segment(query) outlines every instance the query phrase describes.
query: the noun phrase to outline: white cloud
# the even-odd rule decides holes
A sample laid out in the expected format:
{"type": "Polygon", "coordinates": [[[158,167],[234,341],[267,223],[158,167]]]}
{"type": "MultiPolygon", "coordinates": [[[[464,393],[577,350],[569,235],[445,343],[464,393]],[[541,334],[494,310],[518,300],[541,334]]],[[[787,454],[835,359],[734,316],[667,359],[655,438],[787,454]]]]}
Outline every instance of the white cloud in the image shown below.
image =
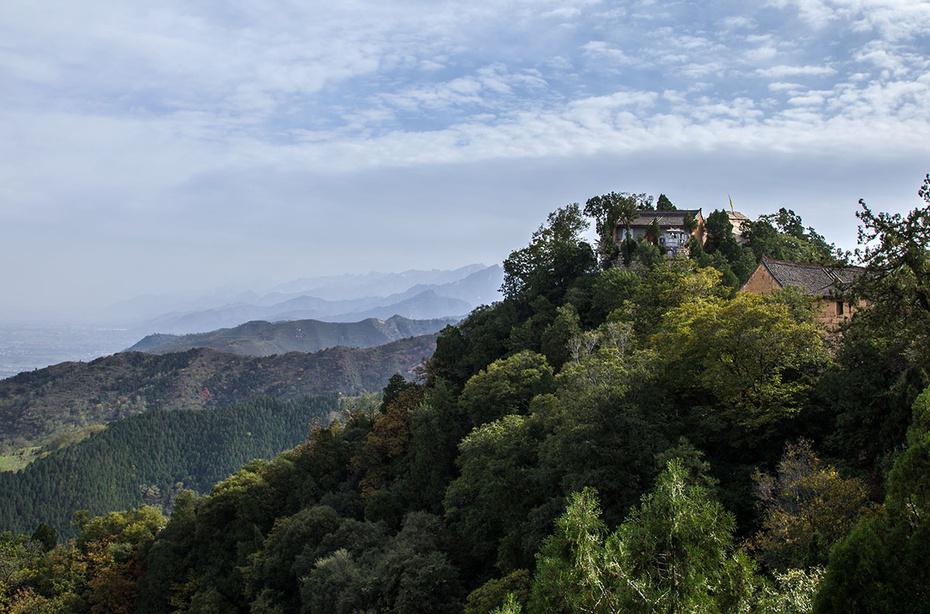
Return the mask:
{"type": "MultiPolygon", "coordinates": [[[[107,48],[113,63],[103,63],[101,77],[85,89],[89,110],[50,111],[62,122],[104,122],[101,138],[125,131],[155,145],[152,156],[164,147],[167,175],[153,178],[153,186],[175,172],[181,177],[222,165],[278,164],[346,169],[354,167],[529,156],[648,146],[655,139],[668,139],[670,125],[681,131],[669,142],[700,147],[755,143],[761,131],[784,149],[799,138],[798,126],[831,142],[836,139],[820,129],[837,116],[798,115],[796,108],[779,111],[765,93],[787,93],[784,102],[792,107],[822,106],[835,96],[830,90],[809,91],[789,79],[838,76],[838,68],[826,63],[781,64],[755,69],[755,75],[773,80],[758,93],[717,91],[738,66],[734,47],[742,41],[669,25],[651,29],[647,61],[632,61],[628,48],[607,39],[589,39],[579,51],[591,61],[643,70],[653,59],[687,81],[677,88],[659,80],[651,90],[622,88],[600,95],[554,88],[546,71],[562,79],[576,79],[571,46],[556,46],[532,68],[493,62],[464,72],[458,65],[487,26],[509,18],[532,19],[533,15],[581,18],[590,7],[584,2],[482,6],[460,5],[431,14],[393,11],[352,1],[348,6],[308,18],[303,8],[291,7],[292,13],[249,7],[246,13],[218,19],[164,8],[147,17],[123,8],[110,18],[125,27],[95,30],[80,39],[24,10],[13,21],[43,43],[74,46],[81,63],[107,48]],[[112,100],[111,80],[138,89],[140,97],[160,111],[107,114],[93,99],[112,100]],[[323,93],[360,78],[372,86],[355,99],[331,105],[323,93]],[[188,152],[193,159],[209,150],[210,164],[187,173],[170,163],[173,146],[188,152]],[[399,119],[404,114],[435,118],[437,123],[422,128],[399,119]],[[308,117],[303,122],[287,109],[293,105],[308,117]],[[428,75],[411,79],[404,75],[405,69],[428,75]],[[702,87],[714,96],[693,98],[702,87]],[[267,122],[284,122],[269,133],[267,122]],[[140,81],[129,76],[129,72],[145,75],[140,81]],[[151,69],[140,73],[137,63],[151,69]]],[[[892,91],[917,99],[922,89],[907,88],[864,95],[870,79],[852,74],[847,82],[864,84],[842,95],[867,117],[880,108],[893,123],[902,107],[892,104],[892,91]]],[[[888,71],[888,79],[901,78],[918,65],[913,54],[892,45],[870,43],[857,52],[855,60],[888,71]]],[[[778,52],[778,36],[763,31],[743,38],[741,61],[770,61],[778,52]]],[[[811,22],[825,23],[842,15],[842,2],[785,2],[780,6],[797,5],[811,22]]],[[[759,27],[755,19],[723,17],[721,21],[729,28],[759,27]]],[[[55,65],[30,70],[53,82],[60,69],[55,65]]],[[[11,114],[37,117],[34,127],[46,113],[32,110],[11,114]]],[[[0,67],[21,63],[0,55],[0,67]]],[[[71,144],[78,152],[94,146],[71,144]]],[[[845,115],[844,122],[856,123],[856,117],[845,115]]]]}
{"type": "Polygon", "coordinates": [[[662,98],[666,100],[675,105],[681,105],[687,102],[688,98],[686,93],[681,91],[673,90],[666,90],[662,92],[662,98]]]}
{"type": "Polygon", "coordinates": [[[782,8],[794,8],[800,17],[813,27],[820,28],[836,22],[843,22],[858,30],[867,31],[874,31],[891,40],[903,40],[926,35],[927,31],[926,24],[930,22],[930,0],[770,0],[770,4],[782,8]]]}
{"type": "MultiPolygon", "coordinates": [[[[42,117],[47,113],[109,122],[130,131],[153,127],[154,148],[210,149],[213,164],[278,163],[292,155],[303,164],[349,168],[353,164],[410,164],[429,159],[533,155],[576,150],[574,136],[584,135],[576,149],[586,151],[629,141],[614,133],[621,126],[652,138],[664,138],[670,124],[683,130],[672,141],[704,147],[711,141],[724,145],[781,126],[788,136],[774,141],[792,142],[801,117],[792,109],[779,110],[777,104],[816,106],[832,98],[829,90],[808,91],[792,80],[810,77],[867,85],[873,77],[861,71],[843,80],[843,65],[820,54],[792,52],[795,62],[755,68],[754,75],[772,80],[752,87],[738,77],[748,64],[770,61],[778,55],[783,36],[761,30],[760,20],[749,16],[720,16],[717,21],[732,29],[757,29],[748,36],[734,36],[665,22],[642,30],[648,45],[635,44],[636,23],[622,33],[600,24],[582,31],[582,40],[532,27],[533,19],[572,18],[581,23],[594,7],[600,16],[604,8],[588,2],[529,2],[456,3],[430,12],[413,0],[395,8],[354,0],[323,11],[292,5],[238,7],[217,15],[169,4],[151,12],[92,3],[80,9],[62,2],[60,20],[48,20],[45,12],[21,2],[1,10],[3,30],[25,50],[0,54],[0,69],[20,82],[41,82],[79,93],[59,110],[10,106],[8,114],[42,117]],[[515,53],[504,61],[478,64],[474,58],[499,55],[482,47],[485,42],[519,50],[520,46],[495,33],[514,25],[527,46],[547,35],[538,55],[515,53]],[[580,72],[586,57],[588,70],[621,65],[651,87],[631,88],[580,72]],[[706,134],[699,122],[740,122],[697,144],[687,137],[706,134]],[[695,92],[702,90],[715,94],[695,105],[695,92]],[[604,132],[606,143],[586,132],[595,126],[604,132]],[[69,22],[88,24],[79,35],[69,22]],[[644,74],[658,63],[662,74],[644,74]]],[[[775,0],[778,6],[795,8],[812,24],[825,25],[838,19],[868,19],[878,28],[888,10],[911,16],[921,11],[890,0],[775,0]]],[[[926,69],[917,53],[879,40],[863,46],[852,55],[856,62],[885,71],[888,83],[926,69]]],[[[877,99],[857,100],[856,105],[881,105],[895,122],[897,108],[877,99]]],[[[635,20],[624,10],[609,19],[635,20]]],[[[815,131],[821,122],[807,117],[815,131]]]]}
{"type": "Polygon", "coordinates": [[[836,18],[836,13],[828,1],[824,0],[770,0],[771,5],[781,8],[792,7],[797,10],[801,18],[805,20],[814,27],[822,27],[831,21],[836,18]]]}
{"type": "Polygon", "coordinates": [[[790,82],[770,82],[767,87],[770,91],[775,92],[790,91],[795,90],[802,89],[802,86],[796,83],[790,82]]]}
{"type": "Polygon", "coordinates": [[[818,106],[823,104],[825,100],[824,95],[818,92],[811,92],[800,95],[793,96],[788,99],[789,104],[797,106],[818,106]]]}
{"type": "Polygon", "coordinates": [[[805,76],[822,77],[836,74],[836,70],[829,66],[803,65],[778,65],[769,67],[757,69],[756,74],[763,77],[774,78],[779,78],[805,76]]]}
{"type": "MultiPolygon", "coordinates": [[[[773,157],[821,159],[820,172],[833,173],[855,154],[863,164],[890,151],[912,166],[930,159],[930,70],[920,21],[925,1],[906,4],[889,0],[780,0],[781,12],[746,4],[745,16],[724,15],[711,2],[695,20],[693,3],[595,3],[578,0],[496,0],[437,4],[422,0],[385,3],[351,0],[327,6],[285,2],[199,5],[170,0],[153,5],[94,0],[83,2],[10,0],[0,5],[0,118],[0,259],[20,257],[3,244],[17,229],[51,220],[80,234],[105,228],[122,237],[181,236],[244,239],[258,226],[269,236],[295,234],[294,218],[311,226],[345,208],[361,219],[379,215],[386,202],[406,202],[445,190],[449,177],[467,173],[476,186],[481,169],[496,171],[487,191],[520,191],[516,181],[533,182],[536,167],[582,169],[611,160],[651,160],[668,175],[661,160],[755,160],[761,169],[773,157]],[[373,174],[384,178],[373,198],[343,196],[373,174]],[[507,179],[504,167],[527,169],[521,179],[507,179]],[[331,187],[325,199],[314,192],[321,180],[331,187]],[[811,27],[800,34],[794,11],[811,27]]],[[[434,217],[463,216],[467,206],[454,210],[437,203],[434,217]]],[[[707,191],[709,179],[691,178],[707,191]]]]}
{"type": "Polygon", "coordinates": [[[885,72],[885,76],[903,77],[914,72],[926,71],[930,66],[930,59],[926,55],[905,51],[898,45],[879,40],[873,40],[854,53],[854,57],[856,61],[870,64],[885,72]]]}
{"type": "Polygon", "coordinates": [[[596,61],[604,61],[611,65],[620,65],[629,64],[634,61],[622,50],[609,44],[604,41],[590,41],[581,46],[584,54],[596,61]]]}
{"type": "Polygon", "coordinates": [[[581,10],[577,7],[558,7],[542,13],[542,17],[551,17],[564,19],[576,17],[581,14],[581,10]]]}
{"type": "MultiPolygon", "coordinates": [[[[104,144],[116,134],[127,134],[126,144],[160,142],[171,146],[161,150],[127,148],[107,164],[116,183],[122,183],[132,168],[145,166],[165,172],[146,176],[146,183],[138,186],[141,192],[156,189],[161,182],[175,184],[214,168],[248,168],[269,163],[280,168],[325,170],[344,172],[362,168],[405,167],[427,164],[554,156],[628,153],[668,147],[699,150],[739,147],[755,150],[808,151],[811,147],[838,152],[853,144],[877,146],[890,142],[926,143],[930,137],[930,126],[926,120],[930,109],[927,83],[901,83],[848,89],[836,99],[831,113],[787,110],[767,115],[749,99],[717,100],[706,98],[694,100],[686,109],[670,115],[653,111],[661,97],[652,92],[628,91],[576,100],[563,107],[539,112],[520,111],[490,123],[484,117],[432,131],[393,131],[380,136],[361,139],[343,135],[321,141],[279,145],[255,140],[243,140],[218,148],[186,137],[181,125],[165,124],[88,123],[87,116],[60,117],[49,131],[71,134],[65,152],[96,148],[90,138],[104,144]]],[[[793,96],[790,104],[803,107],[822,106],[830,92],[817,91],[793,96]]],[[[41,167],[46,150],[30,160],[33,171],[41,167]]],[[[70,158],[67,165],[79,170],[82,166],[77,158],[70,158]]],[[[3,121],[24,124],[23,117],[5,117],[3,121]]],[[[91,165],[76,174],[93,177],[91,165]]]]}
{"type": "Polygon", "coordinates": [[[480,68],[470,75],[425,86],[420,86],[391,93],[383,93],[376,96],[379,102],[408,111],[432,109],[445,109],[458,106],[475,106],[489,108],[503,108],[507,106],[507,100],[517,89],[542,90],[548,85],[537,70],[527,70],[517,73],[512,73],[504,66],[496,64],[480,68]]]}
{"type": "Polygon", "coordinates": [[[756,26],[756,22],[751,18],[744,16],[728,16],[723,19],[722,23],[725,29],[730,30],[737,30],[754,29],[756,26]]]}
{"type": "Polygon", "coordinates": [[[765,45],[747,50],[744,55],[749,62],[755,63],[770,60],[776,56],[778,52],[776,47],[773,45],[765,45]]]}

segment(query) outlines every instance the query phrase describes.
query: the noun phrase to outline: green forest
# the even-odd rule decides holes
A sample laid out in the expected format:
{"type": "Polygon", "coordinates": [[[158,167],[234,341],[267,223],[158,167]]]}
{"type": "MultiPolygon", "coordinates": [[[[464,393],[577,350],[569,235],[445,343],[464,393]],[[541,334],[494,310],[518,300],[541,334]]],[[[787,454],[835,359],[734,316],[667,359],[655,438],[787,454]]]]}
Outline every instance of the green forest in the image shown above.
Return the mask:
{"type": "Polygon", "coordinates": [[[0,468],[18,469],[49,452],[65,447],[112,422],[150,411],[211,409],[263,397],[292,400],[310,396],[337,394],[357,395],[380,390],[395,372],[408,373],[430,356],[435,347],[435,335],[422,335],[368,348],[335,347],[312,353],[291,352],[278,355],[257,357],[239,356],[202,348],[162,355],[122,352],[87,362],[67,362],[0,380],[0,468]]]}
{"type": "MultiPolygon", "coordinates": [[[[186,489],[175,494],[167,519],[157,505],[74,518],[74,538],[63,541],[45,524],[0,536],[0,608],[12,613],[461,613],[831,613],[930,612],[930,175],[908,214],[879,214],[860,202],[860,248],[855,255],[841,253],[787,208],[759,218],[741,229],[747,243],[736,242],[725,211],[707,216],[707,244],[692,243],[689,257],[671,257],[650,242],[614,241],[614,229],[647,208],[675,206],[667,199],[615,192],[559,208],[505,262],[504,300],[476,310],[457,326],[444,328],[420,381],[392,378],[378,403],[353,408],[333,423],[315,425],[305,440],[270,460],[250,462],[200,496],[186,489]],[[737,291],[763,256],[830,266],[854,257],[865,269],[842,298],[863,307],[834,335],[815,322],[813,299],[789,288],[763,296],[737,291]]],[[[94,498],[120,480],[102,468],[91,489],[94,498]]],[[[156,413],[145,429],[147,437],[163,440],[156,413]]],[[[73,477],[51,478],[57,489],[73,477]]]]}
{"type": "Polygon", "coordinates": [[[258,400],[224,408],[200,411],[157,411],[131,417],[115,422],[107,429],[37,460],[19,472],[0,473],[0,527],[29,532],[43,522],[64,536],[72,533],[72,517],[76,509],[93,515],[149,503],[168,508],[176,492],[182,488],[203,492],[252,459],[271,456],[304,440],[311,420],[325,422],[340,409],[340,401],[335,395],[288,402],[258,400]]]}

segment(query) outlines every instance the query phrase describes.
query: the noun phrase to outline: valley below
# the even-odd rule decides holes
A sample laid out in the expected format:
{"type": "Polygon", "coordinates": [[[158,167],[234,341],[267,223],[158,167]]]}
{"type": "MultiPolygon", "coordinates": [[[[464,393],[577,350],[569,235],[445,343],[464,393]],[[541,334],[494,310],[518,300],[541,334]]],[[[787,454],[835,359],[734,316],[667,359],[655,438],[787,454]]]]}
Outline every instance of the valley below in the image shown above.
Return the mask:
{"type": "Polygon", "coordinates": [[[23,450],[39,451],[47,447],[58,448],[70,438],[80,438],[89,429],[148,411],[167,411],[211,409],[258,397],[265,397],[288,400],[323,394],[351,395],[380,390],[395,372],[411,377],[414,369],[430,356],[435,346],[435,335],[425,335],[401,340],[371,348],[331,348],[315,353],[294,352],[266,357],[247,357],[200,348],[172,354],[119,353],[86,363],[65,363],[0,380],[0,450],[10,465],[17,459],[28,459],[23,450]]]}

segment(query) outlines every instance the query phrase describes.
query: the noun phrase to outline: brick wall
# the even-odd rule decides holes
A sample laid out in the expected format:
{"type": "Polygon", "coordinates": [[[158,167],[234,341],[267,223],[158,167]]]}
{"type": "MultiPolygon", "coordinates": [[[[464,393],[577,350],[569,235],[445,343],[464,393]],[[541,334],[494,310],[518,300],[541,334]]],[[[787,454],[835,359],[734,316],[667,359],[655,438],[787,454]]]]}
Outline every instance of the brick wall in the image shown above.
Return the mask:
{"type": "Polygon", "coordinates": [[[842,302],[842,312],[841,314],[838,305],[841,302],[835,299],[827,298],[819,300],[815,307],[815,317],[830,331],[836,330],[845,322],[850,319],[855,312],[864,305],[853,305],[847,302],[842,302]]]}
{"type": "Polygon", "coordinates": [[[762,295],[767,294],[781,287],[779,285],[764,266],[759,265],[741,289],[743,291],[762,295]]]}

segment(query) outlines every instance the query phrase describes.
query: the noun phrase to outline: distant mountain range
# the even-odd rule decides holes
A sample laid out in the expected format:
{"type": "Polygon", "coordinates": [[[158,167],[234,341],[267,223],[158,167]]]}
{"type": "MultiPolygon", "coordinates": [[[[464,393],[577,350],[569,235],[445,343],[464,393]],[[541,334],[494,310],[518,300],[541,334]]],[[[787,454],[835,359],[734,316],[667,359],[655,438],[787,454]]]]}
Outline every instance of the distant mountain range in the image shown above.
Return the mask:
{"type": "Polygon", "coordinates": [[[452,270],[411,270],[395,273],[339,274],[295,280],[256,292],[219,288],[198,296],[148,294],[95,310],[95,317],[68,322],[0,323],[0,379],[22,372],[67,361],[84,361],[123,350],[151,333],[181,334],[200,333],[238,326],[256,319],[271,322],[313,319],[330,322],[356,322],[370,318],[386,320],[396,315],[411,319],[459,318],[470,312],[475,306],[499,301],[503,272],[501,267],[473,264],[452,270]]]}
{"type": "Polygon", "coordinates": [[[397,315],[385,320],[372,318],[350,323],[313,320],[300,320],[279,322],[253,321],[236,327],[220,329],[212,332],[185,335],[155,334],[145,337],[127,350],[159,354],[184,351],[196,348],[209,348],[217,351],[248,356],[266,356],[291,352],[316,352],[323,349],[339,346],[364,348],[376,346],[406,338],[435,333],[448,325],[456,322],[455,318],[424,320],[412,320],[397,315]]]}
{"type": "Polygon", "coordinates": [[[65,363],[0,380],[0,460],[11,454],[42,447],[56,447],[56,441],[93,429],[122,418],[150,411],[189,410],[219,407],[258,397],[293,399],[330,393],[353,394],[381,390],[393,373],[409,374],[435,351],[436,334],[409,338],[372,348],[331,348],[315,353],[290,353],[268,357],[247,357],[205,349],[160,355],[135,352],[118,353],[86,363],[79,362],[65,363]]]}
{"type": "Polygon", "coordinates": [[[364,274],[333,275],[301,279],[281,284],[272,289],[269,294],[311,295],[328,300],[341,300],[356,299],[374,296],[386,296],[403,292],[417,286],[433,286],[447,284],[458,281],[489,267],[481,264],[472,264],[451,270],[411,270],[395,273],[372,272],[364,274]]]}
{"type": "Polygon", "coordinates": [[[212,308],[170,313],[151,319],[139,328],[161,333],[181,334],[196,333],[237,326],[245,322],[260,320],[271,322],[312,319],[334,322],[354,322],[369,318],[387,319],[395,315],[416,319],[431,319],[463,316],[479,305],[499,300],[499,289],[503,279],[503,271],[499,265],[487,267],[473,265],[453,271],[413,272],[392,275],[382,274],[372,280],[369,276],[342,276],[287,284],[264,296],[253,296],[249,302],[235,302],[212,308]],[[378,291],[397,287],[405,289],[384,296],[378,295],[378,291]],[[438,279],[440,283],[409,283],[421,279],[438,279]],[[366,281],[370,281],[369,294],[360,297],[366,281]],[[320,297],[347,296],[351,298],[324,298],[320,297]]]}

